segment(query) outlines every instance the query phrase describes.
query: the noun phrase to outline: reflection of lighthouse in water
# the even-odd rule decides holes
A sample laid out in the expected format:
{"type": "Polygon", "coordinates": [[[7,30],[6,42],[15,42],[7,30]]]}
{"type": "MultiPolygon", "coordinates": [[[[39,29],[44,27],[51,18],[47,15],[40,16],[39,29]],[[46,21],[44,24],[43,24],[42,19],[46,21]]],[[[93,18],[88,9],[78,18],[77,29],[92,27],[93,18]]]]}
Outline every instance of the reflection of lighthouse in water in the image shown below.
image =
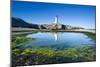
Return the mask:
{"type": "Polygon", "coordinates": [[[58,34],[57,33],[53,33],[53,35],[56,42],[58,39],[58,34]]]}

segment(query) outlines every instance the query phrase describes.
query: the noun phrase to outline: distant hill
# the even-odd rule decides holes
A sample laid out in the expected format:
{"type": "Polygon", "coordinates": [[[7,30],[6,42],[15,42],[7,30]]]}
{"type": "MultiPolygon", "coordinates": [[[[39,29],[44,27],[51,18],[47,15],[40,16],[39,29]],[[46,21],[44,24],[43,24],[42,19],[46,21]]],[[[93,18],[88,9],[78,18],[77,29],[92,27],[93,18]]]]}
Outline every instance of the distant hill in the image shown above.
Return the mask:
{"type": "Polygon", "coordinates": [[[19,18],[12,17],[11,20],[12,18],[12,27],[19,27],[26,28],[30,28],[39,29],[38,25],[36,24],[32,24],[28,23],[25,21],[19,18]]]}

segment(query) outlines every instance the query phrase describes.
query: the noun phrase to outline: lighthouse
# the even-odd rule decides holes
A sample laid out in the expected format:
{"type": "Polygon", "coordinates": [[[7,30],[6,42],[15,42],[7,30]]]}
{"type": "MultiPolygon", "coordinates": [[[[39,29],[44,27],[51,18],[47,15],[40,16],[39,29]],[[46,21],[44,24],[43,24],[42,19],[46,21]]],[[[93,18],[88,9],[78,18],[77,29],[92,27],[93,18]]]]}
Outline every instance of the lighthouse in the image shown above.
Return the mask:
{"type": "Polygon", "coordinates": [[[62,25],[60,24],[58,20],[58,16],[55,16],[54,18],[54,22],[52,24],[48,25],[48,29],[53,30],[58,30],[62,29],[62,25]]]}
{"type": "Polygon", "coordinates": [[[54,23],[57,24],[58,24],[58,16],[55,16],[55,18],[54,23]]]}

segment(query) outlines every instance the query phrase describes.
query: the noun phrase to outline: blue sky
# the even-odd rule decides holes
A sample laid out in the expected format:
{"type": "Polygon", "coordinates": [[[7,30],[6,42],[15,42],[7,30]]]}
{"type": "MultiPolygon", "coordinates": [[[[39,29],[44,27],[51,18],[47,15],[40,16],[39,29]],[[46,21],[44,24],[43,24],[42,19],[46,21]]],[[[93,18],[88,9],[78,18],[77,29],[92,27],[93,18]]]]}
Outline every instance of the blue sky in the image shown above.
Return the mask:
{"type": "Polygon", "coordinates": [[[12,9],[11,7],[12,11],[12,15],[13,17],[17,17],[22,19],[30,23],[37,24],[49,24],[54,22],[54,18],[57,14],[59,17],[59,23],[64,24],[75,26],[83,27],[86,28],[91,29],[95,29],[95,17],[96,7],[94,6],[84,6],[80,5],[64,4],[56,4],[52,3],[51,5],[51,3],[47,3],[33,2],[26,2],[16,1],[12,1],[12,9]]]}

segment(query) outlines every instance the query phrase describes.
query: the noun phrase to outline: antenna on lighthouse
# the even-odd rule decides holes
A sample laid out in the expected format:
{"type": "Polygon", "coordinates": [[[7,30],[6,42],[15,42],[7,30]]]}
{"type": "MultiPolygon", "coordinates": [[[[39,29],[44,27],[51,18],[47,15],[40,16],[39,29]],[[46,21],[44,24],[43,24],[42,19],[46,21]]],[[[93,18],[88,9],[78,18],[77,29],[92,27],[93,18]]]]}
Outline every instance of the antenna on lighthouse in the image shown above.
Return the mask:
{"type": "Polygon", "coordinates": [[[54,23],[57,24],[58,22],[58,16],[55,16],[55,20],[54,23]]]}

